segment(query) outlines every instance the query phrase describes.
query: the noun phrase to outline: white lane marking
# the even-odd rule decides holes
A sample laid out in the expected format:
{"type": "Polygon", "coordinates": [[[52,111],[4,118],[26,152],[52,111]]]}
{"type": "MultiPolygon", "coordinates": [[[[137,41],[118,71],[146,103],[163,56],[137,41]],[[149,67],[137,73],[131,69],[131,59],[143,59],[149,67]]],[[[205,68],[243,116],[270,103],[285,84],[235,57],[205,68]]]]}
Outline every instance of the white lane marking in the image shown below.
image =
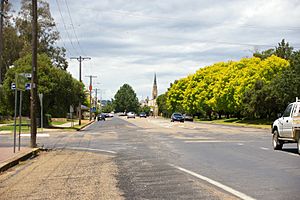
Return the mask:
{"type": "Polygon", "coordinates": [[[265,150],[271,150],[268,148],[264,147],[260,147],[260,149],[265,150]]]}
{"type": "Polygon", "coordinates": [[[241,143],[236,144],[239,146],[243,146],[245,144],[241,143]]]}
{"type": "MultiPolygon", "coordinates": [[[[50,137],[50,135],[48,134],[39,133],[38,132],[37,137],[50,137]]],[[[29,137],[32,135],[30,134],[21,134],[21,137],[29,137]]]]}
{"type": "Polygon", "coordinates": [[[237,141],[223,140],[185,140],[184,143],[234,143],[237,141]]]}
{"type": "Polygon", "coordinates": [[[114,154],[118,154],[114,151],[107,150],[97,149],[90,148],[78,147],[66,147],[65,149],[80,150],[94,151],[103,152],[114,154]]]}
{"type": "Polygon", "coordinates": [[[168,164],[171,166],[179,170],[189,174],[200,179],[205,181],[209,183],[226,191],[244,200],[255,200],[255,199],[247,195],[232,188],[221,183],[204,176],[200,175],[196,173],[172,164],[168,164]]]}

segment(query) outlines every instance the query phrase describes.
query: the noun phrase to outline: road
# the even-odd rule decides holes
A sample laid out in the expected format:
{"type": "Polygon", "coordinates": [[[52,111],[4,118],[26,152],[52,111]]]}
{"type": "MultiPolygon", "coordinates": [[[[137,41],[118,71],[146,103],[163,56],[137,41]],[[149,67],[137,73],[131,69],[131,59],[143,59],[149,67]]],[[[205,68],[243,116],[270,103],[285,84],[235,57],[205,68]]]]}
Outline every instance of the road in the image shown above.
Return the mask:
{"type": "MultiPolygon", "coordinates": [[[[48,156],[58,155],[67,156],[69,161],[62,170],[79,169],[85,167],[84,163],[88,162],[91,169],[97,168],[97,160],[102,164],[105,159],[112,170],[108,172],[109,178],[113,180],[108,188],[113,198],[138,199],[299,199],[300,171],[300,158],[296,151],[296,144],[289,144],[285,146],[283,151],[275,151],[271,149],[271,135],[269,130],[187,122],[183,123],[172,123],[167,120],[150,118],[144,119],[130,119],[115,117],[105,121],[95,122],[83,131],[73,133],[67,132],[51,133],[49,137],[42,137],[37,140],[46,148],[54,150],[45,154],[44,160],[48,156]],[[69,168],[75,164],[78,168],[69,168]],[[70,162],[77,159],[77,164],[70,162]],[[79,153],[86,153],[84,156],[79,153]]],[[[75,189],[70,187],[70,183],[68,188],[61,193],[70,199],[93,193],[98,190],[89,189],[89,194],[83,191],[76,196],[72,196],[70,192],[64,192],[75,189]]],[[[56,156],[55,164],[64,163],[65,158],[56,156]]],[[[55,179],[58,174],[48,173],[51,178],[55,179]]],[[[10,183],[6,183],[2,188],[8,187],[10,183]]],[[[37,157],[36,163],[43,162],[37,157]]],[[[88,199],[98,199],[93,195],[88,199]]],[[[97,178],[90,180],[97,183],[97,178]]],[[[30,167],[25,165],[24,170],[30,167]]],[[[87,171],[87,176],[92,176],[87,171]]],[[[35,166],[31,162],[30,166],[35,166]]],[[[83,170],[79,172],[85,174],[83,170]]],[[[10,176],[5,180],[10,180],[10,176]]]]}

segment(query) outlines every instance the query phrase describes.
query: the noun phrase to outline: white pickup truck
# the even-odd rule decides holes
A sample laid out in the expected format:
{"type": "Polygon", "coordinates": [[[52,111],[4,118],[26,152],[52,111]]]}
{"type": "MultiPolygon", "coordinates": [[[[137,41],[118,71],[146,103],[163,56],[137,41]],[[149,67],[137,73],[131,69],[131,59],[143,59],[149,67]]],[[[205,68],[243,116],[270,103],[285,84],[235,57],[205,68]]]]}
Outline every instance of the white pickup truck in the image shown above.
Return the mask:
{"type": "Polygon", "coordinates": [[[289,104],[284,112],[281,117],[274,121],[273,125],[272,126],[272,132],[273,136],[272,139],[273,149],[276,150],[281,150],[284,143],[297,143],[298,151],[299,155],[300,153],[300,101],[296,97],[296,102],[289,104]]]}

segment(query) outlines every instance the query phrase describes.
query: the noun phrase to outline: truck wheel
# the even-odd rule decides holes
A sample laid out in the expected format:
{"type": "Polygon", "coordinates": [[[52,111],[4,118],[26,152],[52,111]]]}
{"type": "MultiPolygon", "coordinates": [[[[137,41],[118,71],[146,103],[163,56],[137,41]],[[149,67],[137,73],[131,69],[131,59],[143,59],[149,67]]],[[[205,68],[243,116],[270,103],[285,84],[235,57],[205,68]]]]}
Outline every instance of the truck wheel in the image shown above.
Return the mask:
{"type": "Polygon", "coordinates": [[[298,154],[300,154],[300,137],[298,137],[298,154]]]}
{"type": "Polygon", "coordinates": [[[282,141],[278,139],[278,135],[279,135],[277,130],[275,130],[273,134],[272,143],[274,151],[275,150],[281,150],[283,145],[283,142],[282,141]]]}

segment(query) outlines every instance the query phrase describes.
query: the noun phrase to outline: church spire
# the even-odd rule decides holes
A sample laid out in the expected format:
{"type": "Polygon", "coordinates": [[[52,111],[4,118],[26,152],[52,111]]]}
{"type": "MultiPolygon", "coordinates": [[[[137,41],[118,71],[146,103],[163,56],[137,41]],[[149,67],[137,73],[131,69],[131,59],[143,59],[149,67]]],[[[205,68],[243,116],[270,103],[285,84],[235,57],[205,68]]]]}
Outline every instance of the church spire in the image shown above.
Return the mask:
{"type": "Polygon", "coordinates": [[[152,98],[155,99],[156,99],[158,94],[157,87],[156,72],[154,75],[154,80],[152,92],[152,98]]]}

